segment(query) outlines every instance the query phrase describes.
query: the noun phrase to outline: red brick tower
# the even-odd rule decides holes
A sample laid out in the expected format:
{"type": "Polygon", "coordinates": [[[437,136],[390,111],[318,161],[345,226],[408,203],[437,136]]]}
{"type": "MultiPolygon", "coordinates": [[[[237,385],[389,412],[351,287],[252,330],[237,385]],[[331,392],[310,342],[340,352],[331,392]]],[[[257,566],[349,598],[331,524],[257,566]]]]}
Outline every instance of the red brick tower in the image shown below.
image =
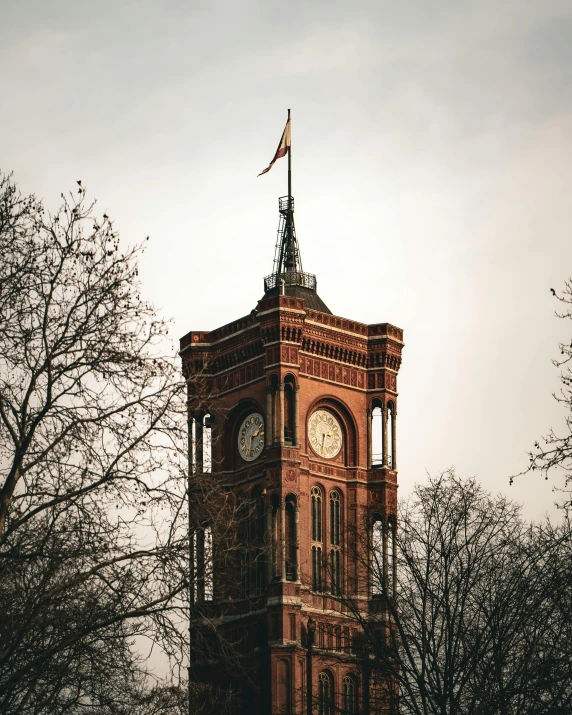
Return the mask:
{"type": "MultiPolygon", "coordinates": [[[[359,629],[343,601],[346,594],[361,599],[364,611],[379,614],[385,596],[394,589],[395,569],[393,561],[397,487],[396,454],[397,377],[403,344],[403,330],[386,323],[368,325],[333,315],[316,292],[316,277],[303,272],[294,226],[292,196],[279,199],[280,227],[273,273],[264,280],[264,295],[250,314],[213,331],[191,331],[180,340],[184,374],[203,368],[215,398],[207,422],[202,414],[191,415],[191,427],[198,442],[206,425],[212,431],[212,469],[234,492],[254,504],[252,539],[260,548],[256,560],[246,548],[242,572],[242,593],[227,606],[231,597],[217,591],[216,555],[213,582],[194,597],[210,601],[211,620],[242,642],[242,654],[255,665],[254,688],[243,688],[237,711],[262,715],[294,715],[391,712],[391,706],[374,706],[369,697],[371,685],[358,647],[359,629]],[[384,588],[368,572],[368,557],[360,558],[360,538],[368,527],[376,532],[383,563],[384,588]]],[[[201,679],[217,679],[200,652],[193,653],[195,676],[201,679]]]]}

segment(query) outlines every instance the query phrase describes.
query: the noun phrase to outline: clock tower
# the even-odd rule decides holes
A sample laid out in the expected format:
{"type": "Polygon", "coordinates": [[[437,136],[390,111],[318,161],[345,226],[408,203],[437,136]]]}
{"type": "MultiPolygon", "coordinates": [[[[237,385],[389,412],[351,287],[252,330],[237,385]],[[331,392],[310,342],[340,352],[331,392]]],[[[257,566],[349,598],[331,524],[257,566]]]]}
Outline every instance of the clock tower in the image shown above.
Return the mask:
{"type": "Polygon", "coordinates": [[[236,558],[237,588],[230,589],[218,583],[217,555],[226,549],[223,543],[205,546],[210,538],[208,523],[191,536],[192,601],[202,601],[207,617],[193,625],[200,629],[206,623],[233,644],[244,669],[244,677],[226,674],[198,644],[192,651],[191,678],[231,689],[235,712],[259,715],[332,715],[336,713],[396,713],[396,694],[391,683],[372,682],[358,621],[347,602],[358,603],[362,614],[385,623],[387,604],[395,589],[394,545],[397,497],[397,379],[403,345],[403,330],[388,323],[365,324],[335,315],[318,295],[316,276],[304,272],[294,224],[294,198],[289,195],[279,199],[280,222],[273,271],[264,281],[264,293],[251,313],[214,330],[192,330],[181,339],[180,352],[189,388],[189,404],[193,404],[197,382],[191,378],[199,372],[210,396],[208,406],[190,410],[189,423],[195,454],[190,463],[195,472],[211,471],[218,484],[225,484],[230,497],[248,506],[236,558]],[[196,576],[206,572],[205,558],[212,561],[211,577],[196,576]],[[374,557],[381,566],[377,570],[372,567],[374,557]]]}

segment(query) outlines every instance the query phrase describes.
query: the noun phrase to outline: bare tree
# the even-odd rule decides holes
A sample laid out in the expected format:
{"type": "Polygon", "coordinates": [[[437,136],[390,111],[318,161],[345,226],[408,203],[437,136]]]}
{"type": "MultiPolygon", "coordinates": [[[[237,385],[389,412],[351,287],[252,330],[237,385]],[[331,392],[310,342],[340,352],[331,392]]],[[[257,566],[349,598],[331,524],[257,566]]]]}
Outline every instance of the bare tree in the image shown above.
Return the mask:
{"type": "MultiPolygon", "coordinates": [[[[561,433],[553,429],[542,439],[534,444],[534,448],[529,454],[530,463],[527,471],[540,471],[548,480],[548,471],[555,473],[559,470],[563,474],[565,484],[564,489],[565,499],[564,506],[572,506],[572,496],[569,488],[572,481],[572,334],[570,342],[563,342],[559,344],[560,355],[558,359],[553,360],[553,364],[560,369],[561,390],[554,394],[554,398],[566,407],[565,428],[561,433]]],[[[572,319],[572,280],[567,280],[564,289],[559,295],[555,290],[551,289],[553,295],[562,305],[562,310],[556,312],[557,317],[564,319],[572,319]]]]}
{"type": "Polygon", "coordinates": [[[371,678],[370,712],[385,712],[389,697],[399,698],[400,712],[418,715],[561,713],[572,708],[572,622],[568,595],[572,586],[571,533],[568,520],[556,529],[549,523],[530,527],[521,520],[519,507],[502,497],[489,495],[473,480],[462,480],[448,472],[425,486],[417,486],[411,499],[402,505],[395,541],[397,577],[396,592],[384,568],[380,545],[372,536],[371,523],[363,531],[370,534],[368,546],[372,582],[381,585],[376,596],[380,608],[365,614],[360,603],[341,595],[344,606],[350,609],[363,629],[363,658],[371,678]]]}
{"type": "MultiPolygon", "coordinates": [[[[214,536],[231,531],[233,507],[222,508],[229,491],[209,474],[193,473],[188,481],[186,391],[167,333],[167,325],[140,295],[138,262],[143,246],[121,249],[117,232],[107,214],[99,216],[79,180],[76,193],[62,196],[62,206],[52,215],[33,197],[22,197],[10,175],[0,175],[0,426],[0,711],[7,713],[135,712],[152,682],[147,663],[137,652],[159,648],[170,660],[176,680],[187,676],[189,614],[196,623],[208,609],[204,599],[188,599],[198,574],[189,576],[188,517],[200,511],[202,525],[208,524],[214,536]],[[186,497],[196,500],[189,512],[186,497]]],[[[193,393],[208,402],[198,375],[193,393]]],[[[159,685],[163,695],[172,686],[159,685]]]]}

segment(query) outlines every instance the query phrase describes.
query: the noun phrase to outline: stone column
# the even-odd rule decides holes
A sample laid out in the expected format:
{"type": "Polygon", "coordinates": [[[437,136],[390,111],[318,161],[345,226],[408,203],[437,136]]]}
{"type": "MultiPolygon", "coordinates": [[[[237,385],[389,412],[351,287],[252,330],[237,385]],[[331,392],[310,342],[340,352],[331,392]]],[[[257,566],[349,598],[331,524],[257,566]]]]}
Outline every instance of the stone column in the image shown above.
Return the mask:
{"type": "Polygon", "coordinates": [[[279,444],[283,447],[285,443],[284,439],[285,413],[284,394],[285,387],[283,381],[279,385],[279,444]]]}
{"type": "Polygon", "coordinates": [[[382,466],[387,466],[388,452],[388,445],[387,422],[387,407],[385,404],[382,408],[382,466]]]}
{"type": "Polygon", "coordinates": [[[286,545],[285,532],[285,520],[286,514],[285,503],[283,498],[280,503],[280,546],[281,572],[281,581],[286,582],[286,556],[285,549],[286,545]]]}
{"type": "Polygon", "coordinates": [[[396,445],[396,420],[397,414],[395,410],[393,410],[392,413],[391,427],[392,427],[391,433],[392,447],[392,464],[391,466],[393,470],[397,470],[396,445]]]}
{"type": "Polygon", "coordinates": [[[300,505],[296,504],[295,509],[295,574],[294,574],[296,582],[300,582],[300,549],[299,526],[299,506],[300,505]]]}
{"type": "Polygon", "coordinates": [[[274,425],[273,402],[272,386],[267,386],[266,390],[267,392],[266,416],[265,427],[265,441],[266,447],[270,447],[274,441],[274,425]]]}
{"type": "Polygon", "coordinates": [[[294,386],[294,402],[293,429],[294,435],[293,444],[298,447],[300,443],[299,440],[299,385],[294,386]]]}

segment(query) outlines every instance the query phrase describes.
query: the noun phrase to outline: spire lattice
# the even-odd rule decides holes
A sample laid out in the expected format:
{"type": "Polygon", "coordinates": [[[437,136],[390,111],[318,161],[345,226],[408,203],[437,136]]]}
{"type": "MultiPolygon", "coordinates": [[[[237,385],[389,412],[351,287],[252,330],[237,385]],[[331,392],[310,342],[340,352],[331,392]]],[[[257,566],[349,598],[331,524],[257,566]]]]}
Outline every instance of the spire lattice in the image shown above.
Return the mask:
{"type": "Polygon", "coordinates": [[[301,255],[296,235],[294,220],[294,198],[290,195],[279,198],[279,211],[280,215],[272,274],[264,279],[265,292],[280,285],[296,285],[316,290],[316,278],[314,274],[303,273],[301,255]]]}

